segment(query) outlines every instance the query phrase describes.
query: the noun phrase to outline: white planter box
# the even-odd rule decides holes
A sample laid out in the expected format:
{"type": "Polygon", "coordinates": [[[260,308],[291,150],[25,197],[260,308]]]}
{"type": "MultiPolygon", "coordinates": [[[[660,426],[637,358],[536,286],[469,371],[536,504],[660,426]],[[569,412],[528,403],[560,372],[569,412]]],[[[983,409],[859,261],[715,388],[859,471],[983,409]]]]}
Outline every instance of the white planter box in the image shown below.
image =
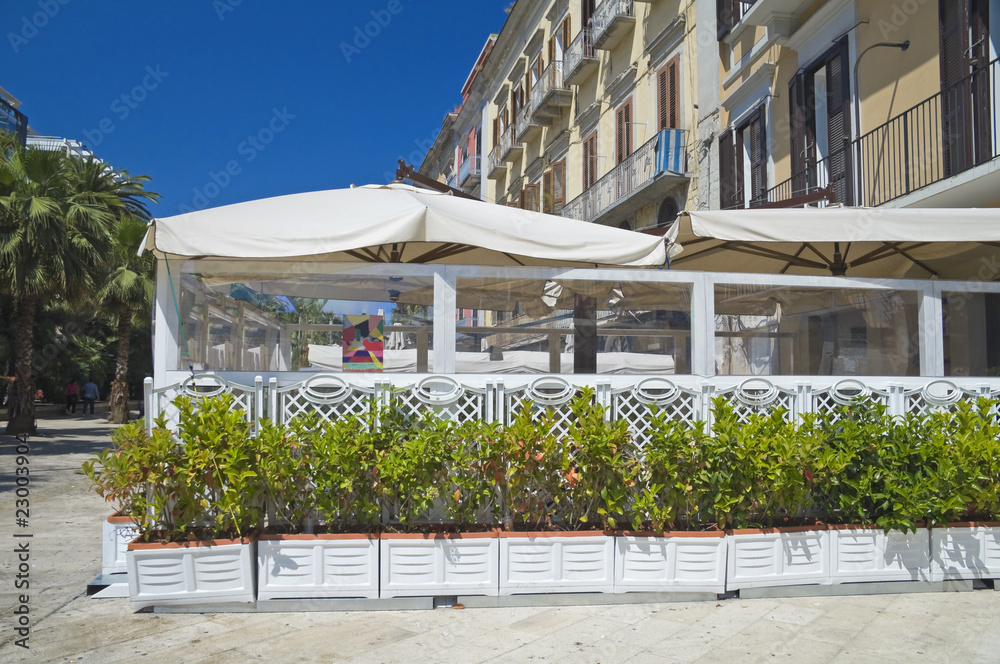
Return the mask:
{"type": "Polygon", "coordinates": [[[680,533],[661,536],[645,535],[620,535],[615,537],[616,548],[614,593],[679,591],[719,593],[725,592],[727,564],[727,539],[720,533],[680,533]]]}
{"type": "Polygon", "coordinates": [[[830,541],[831,577],[834,584],[861,582],[890,581],[928,581],[930,572],[930,532],[925,528],[910,533],[894,530],[887,534],[881,529],[871,529],[831,527],[829,531],[830,541]]]}
{"type": "Polygon", "coordinates": [[[380,598],[421,597],[464,594],[498,596],[499,544],[496,533],[470,533],[466,534],[382,534],[380,542],[380,598]]]}
{"type": "Polygon", "coordinates": [[[377,599],[379,595],[379,542],[376,535],[290,535],[260,538],[257,545],[258,585],[257,600],[309,598],[362,598],[377,599]]]}
{"type": "Polygon", "coordinates": [[[606,535],[554,533],[500,533],[500,595],[571,592],[589,592],[610,593],[614,591],[615,537],[606,535]]]}
{"type": "Polygon", "coordinates": [[[1000,578],[1000,524],[953,524],[946,528],[932,528],[930,532],[931,542],[931,581],[938,581],[960,579],[987,579],[1000,578]]]}
{"type": "Polygon", "coordinates": [[[250,603],[254,601],[255,543],[236,540],[220,540],[211,542],[201,542],[161,544],[130,544],[127,554],[129,592],[133,610],[156,605],[160,606],[211,603],[250,603]]]}
{"type": "Polygon", "coordinates": [[[829,531],[798,528],[789,529],[756,531],[738,530],[726,536],[729,541],[728,565],[726,586],[727,592],[744,588],[767,587],[794,585],[831,584],[829,556],[829,531]]]}
{"type": "Polygon", "coordinates": [[[107,518],[103,525],[102,550],[102,574],[107,575],[127,573],[128,569],[126,551],[127,553],[128,544],[138,536],[137,528],[131,518],[120,516],[116,514],[107,518]]]}

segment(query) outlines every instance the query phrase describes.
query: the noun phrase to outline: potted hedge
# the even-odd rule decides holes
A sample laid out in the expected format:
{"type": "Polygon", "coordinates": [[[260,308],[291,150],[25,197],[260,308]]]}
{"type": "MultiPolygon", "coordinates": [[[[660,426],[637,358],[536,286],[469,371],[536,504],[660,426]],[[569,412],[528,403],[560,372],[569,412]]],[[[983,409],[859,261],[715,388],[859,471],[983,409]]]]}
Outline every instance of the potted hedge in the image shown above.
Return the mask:
{"type": "Polygon", "coordinates": [[[180,605],[206,603],[248,603],[254,601],[254,539],[261,514],[261,502],[257,493],[254,444],[248,424],[241,414],[232,410],[231,395],[196,401],[182,397],[175,402],[180,413],[177,433],[172,433],[161,418],[150,435],[139,422],[125,425],[116,431],[111,448],[102,451],[82,467],[99,494],[119,504],[121,514],[134,521],[139,536],[128,545],[127,558],[130,597],[134,609],[155,605],[180,605]]]}
{"type": "Polygon", "coordinates": [[[286,428],[264,421],[258,439],[261,481],[268,506],[268,523],[258,542],[258,600],[308,598],[377,598],[379,594],[379,564],[378,531],[381,515],[377,495],[377,473],[375,465],[380,447],[372,434],[377,413],[372,412],[365,418],[350,416],[329,423],[314,416],[298,416],[286,428]]]}

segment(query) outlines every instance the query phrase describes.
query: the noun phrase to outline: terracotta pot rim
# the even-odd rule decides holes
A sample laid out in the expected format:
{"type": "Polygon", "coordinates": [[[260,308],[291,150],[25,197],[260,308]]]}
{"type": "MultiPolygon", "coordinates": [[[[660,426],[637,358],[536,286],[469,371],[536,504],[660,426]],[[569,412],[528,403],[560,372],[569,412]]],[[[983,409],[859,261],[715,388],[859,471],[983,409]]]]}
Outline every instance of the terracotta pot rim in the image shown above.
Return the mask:
{"type": "Polygon", "coordinates": [[[602,531],[596,530],[594,531],[499,531],[499,538],[545,538],[568,537],[614,537],[613,531],[602,531]]]}
{"type": "Polygon", "coordinates": [[[172,542],[162,543],[158,542],[146,543],[141,543],[134,540],[128,544],[128,551],[168,549],[209,548],[220,546],[239,544],[240,545],[246,545],[254,543],[257,540],[249,538],[242,538],[240,539],[224,539],[200,540],[181,542],[172,542]]]}
{"type": "Polygon", "coordinates": [[[327,540],[378,540],[378,533],[324,533],[314,534],[296,533],[294,534],[263,534],[258,537],[259,541],[304,541],[327,540]]]}
{"type": "Polygon", "coordinates": [[[496,539],[499,531],[493,530],[486,532],[443,532],[421,533],[388,533],[384,532],[379,535],[377,539],[384,540],[451,540],[474,539],[496,539]]]}
{"type": "Polygon", "coordinates": [[[769,534],[793,533],[808,532],[822,532],[829,529],[828,525],[824,524],[815,524],[817,525],[805,526],[783,527],[759,528],[729,529],[725,531],[727,535],[769,534]]]}
{"type": "Polygon", "coordinates": [[[674,538],[721,538],[726,535],[725,531],[625,531],[615,531],[613,535],[624,537],[674,538]]]}
{"type": "Polygon", "coordinates": [[[106,518],[108,523],[130,523],[137,524],[133,517],[127,516],[123,516],[120,511],[118,511],[106,518]]]}

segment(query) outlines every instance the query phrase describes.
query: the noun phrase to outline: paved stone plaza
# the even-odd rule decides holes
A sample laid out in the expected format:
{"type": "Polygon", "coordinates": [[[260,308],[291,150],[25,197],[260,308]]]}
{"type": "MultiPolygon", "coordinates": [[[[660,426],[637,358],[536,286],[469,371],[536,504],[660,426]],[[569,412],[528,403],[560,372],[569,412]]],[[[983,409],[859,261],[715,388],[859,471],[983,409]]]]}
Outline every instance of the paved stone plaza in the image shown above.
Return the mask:
{"type": "Polygon", "coordinates": [[[110,512],[109,506],[87,489],[87,479],[75,472],[91,452],[109,444],[110,426],[100,419],[77,416],[39,421],[41,436],[30,438],[30,518],[28,528],[19,528],[15,521],[14,438],[0,436],[0,499],[5,545],[0,556],[0,662],[110,663],[127,661],[184,663],[309,662],[719,662],[791,661],[796,662],[1000,662],[1000,591],[844,597],[815,597],[637,605],[384,612],[196,615],[132,613],[127,599],[94,599],[86,596],[86,586],[101,570],[101,522],[110,512]],[[18,565],[14,533],[30,534],[30,589],[14,591],[18,565]],[[31,631],[27,650],[15,645],[18,595],[27,591],[31,631]]]}

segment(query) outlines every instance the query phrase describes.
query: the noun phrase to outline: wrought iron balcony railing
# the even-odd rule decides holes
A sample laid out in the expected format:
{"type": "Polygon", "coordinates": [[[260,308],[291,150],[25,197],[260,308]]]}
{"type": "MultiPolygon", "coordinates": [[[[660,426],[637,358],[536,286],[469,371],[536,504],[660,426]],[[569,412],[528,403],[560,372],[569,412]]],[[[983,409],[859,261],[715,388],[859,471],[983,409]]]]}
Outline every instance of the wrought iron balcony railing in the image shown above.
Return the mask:
{"type": "Polygon", "coordinates": [[[588,28],[583,28],[569,46],[564,55],[565,84],[569,85],[578,83],[585,79],[588,73],[597,67],[599,61],[595,53],[592,30],[588,28]]]}
{"type": "Polygon", "coordinates": [[[768,190],[766,197],[751,202],[751,207],[788,201],[830,186],[836,202],[848,205],[879,206],[1000,157],[1000,101],[997,97],[1000,63],[998,59],[972,73],[968,77],[921,102],[853,141],[847,150],[836,152],[768,190]]]}
{"type": "Polygon", "coordinates": [[[644,188],[662,173],[671,173],[681,176],[686,176],[686,130],[665,129],[639,148],[588,189],[563,208],[562,216],[584,221],[594,221],[644,188]]]}
{"type": "Polygon", "coordinates": [[[562,107],[568,107],[572,100],[572,93],[564,82],[564,70],[563,61],[557,60],[550,63],[545,69],[533,88],[530,103],[532,115],[543,118],[558,116],[562,107]]]}
{"type": "Polygon", "coordinates": [[[590,24],[592,29],[595,48],[600,48],[607,42],[614,39],[615,35],[621,28],[623,20],[629,20],[634,21],[635,13],[634,0],[604,0],[598,7],[590,20],[590,24]]]}

